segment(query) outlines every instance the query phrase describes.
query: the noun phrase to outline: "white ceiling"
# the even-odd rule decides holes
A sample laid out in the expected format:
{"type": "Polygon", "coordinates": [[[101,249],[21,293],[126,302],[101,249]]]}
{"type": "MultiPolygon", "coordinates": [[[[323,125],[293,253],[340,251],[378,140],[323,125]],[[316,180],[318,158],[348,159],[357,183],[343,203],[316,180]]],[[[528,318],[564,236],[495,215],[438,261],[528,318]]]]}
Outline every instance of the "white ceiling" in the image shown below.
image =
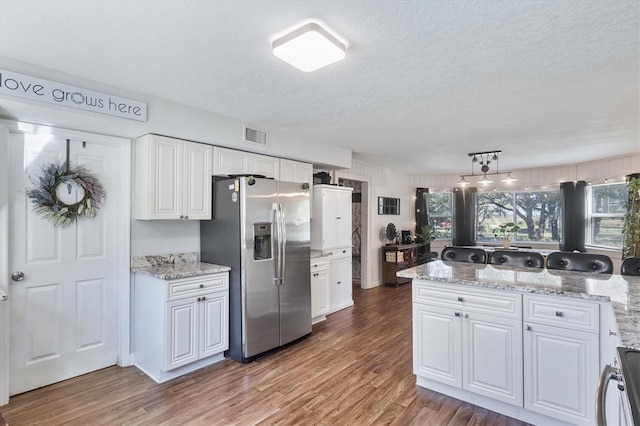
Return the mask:
{"type": "Polygon", "coordinates": [[[233,117],[259,128],[284,132],[307,144],[325,143],[353,149],[354,159],[415,173],[470,172],[469,152],[501,149],[500,170],[567,164],[640,152],[639,115],[640,3],[636,1],[431,1],[427,0],[323,1],[28,1],[0,0],[0,55],[140,93],[144,93],[233,117]],[[313,73],[303,73],[271,55],[273,39],[309,20],[318,21],[347,44],[347,59],[313,73]]]}

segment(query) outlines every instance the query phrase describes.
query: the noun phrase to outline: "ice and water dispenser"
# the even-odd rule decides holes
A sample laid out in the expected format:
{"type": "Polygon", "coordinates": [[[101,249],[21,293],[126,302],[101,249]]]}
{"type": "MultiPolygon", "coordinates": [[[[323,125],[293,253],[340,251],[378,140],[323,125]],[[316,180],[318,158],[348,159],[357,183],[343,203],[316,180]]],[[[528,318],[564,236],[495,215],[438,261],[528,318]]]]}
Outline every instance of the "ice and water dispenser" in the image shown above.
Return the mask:
{"type": "Polygon", "coordinates": [[[269,259],[272,257],[271,248],[272,247],[271,240],[271,223],[267,222],[260,222],[258,223],[254,223],[253,227],[254,233],[254,260],[260,260],[269,259]]]}

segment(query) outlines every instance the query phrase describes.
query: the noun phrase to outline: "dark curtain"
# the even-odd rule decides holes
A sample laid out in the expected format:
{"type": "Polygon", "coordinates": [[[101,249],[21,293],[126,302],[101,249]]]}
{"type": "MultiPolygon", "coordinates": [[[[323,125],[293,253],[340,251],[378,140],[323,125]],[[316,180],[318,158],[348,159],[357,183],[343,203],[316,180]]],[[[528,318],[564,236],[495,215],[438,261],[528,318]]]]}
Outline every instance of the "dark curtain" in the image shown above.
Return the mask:
{"type": "Polygon", "coordinates": [[[454,191],[454,207],[453,232],[452,234],[454,246],[464,246],[462,245],[472,246],[476,244],[476,216],[477,188],[470,187],[468,188],[456,188],[454,191]]]}
{"type": "MultiPolygon", "coordinates": [[[[428,200],[429,188],[416,188],[415,213],[415,221],[416,225],[415,232],[420,233],[422,226],[429,224],[428,211],[428,200]]],[[[428,251],[430,251],[430,245],[425,246],[418,247],[418,259],[421,261],[425,259],[428,251]]]]}
{"type": "Polygon", "coordinates": [[[585,252],[586,216],[586,182],[582,181],[575,182],[564,182],[560,184],[561,203],[563,215],[563,237],[560,244],[561,251],[574,251],[585,252]]]}

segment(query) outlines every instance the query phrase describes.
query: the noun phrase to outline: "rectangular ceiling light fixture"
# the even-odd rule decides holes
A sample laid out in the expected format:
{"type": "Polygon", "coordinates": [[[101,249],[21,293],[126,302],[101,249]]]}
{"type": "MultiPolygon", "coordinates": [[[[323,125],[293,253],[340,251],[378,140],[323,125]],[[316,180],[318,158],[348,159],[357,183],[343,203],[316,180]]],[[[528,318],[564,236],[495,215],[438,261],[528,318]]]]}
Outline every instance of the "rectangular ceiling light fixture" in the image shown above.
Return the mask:
{"type": "Polygon", "coordinates": [[[345,57],[345,45],[316,23],[309,23],[284,36],[279,38],[273,42],[273,52],[276,57],[305,72],[311,72],[338,61],[345,57]]]}

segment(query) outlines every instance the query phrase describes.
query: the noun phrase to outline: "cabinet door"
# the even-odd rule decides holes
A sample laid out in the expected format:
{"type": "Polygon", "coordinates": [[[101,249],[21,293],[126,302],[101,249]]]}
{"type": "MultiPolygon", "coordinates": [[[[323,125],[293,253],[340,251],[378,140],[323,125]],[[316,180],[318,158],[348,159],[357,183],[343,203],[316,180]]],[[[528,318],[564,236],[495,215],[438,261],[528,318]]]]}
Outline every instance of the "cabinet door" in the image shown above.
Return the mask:
{"type": "Polygon", "coordinates": [[[312,272],[311,277],[311,313],[313,318],[329,313],[330,306],[329,305],[330,298],[329,291],[329,269],[319,270],[321,271],[312,272]]]}
{"type": "Polygon", "coordinates": [[[292,182],[300,182],[296,179],[297,177],[297,166],[298,162],[290,160],[284,159],[280,159],[280,169],[279,176],[280,174],[279,180],[283,181],[292,182]]]}
{"type": "Polygon", "coordinates": [[[166,303],[165,322],[165,346],[164,369],[167,371],[195,361],[199,359],[198,346],[198,302],[196,298],[190,298],[166,303]]]}
{"type": "Polygon", "coordinates": [[[218,147],[214,147],[213,152],[214,157],[213,170],[214,175],[245,174],[249,172],[249,153],[235,150],[222,148],[218,147]]]}
{"type": "Polygon", "coordinates": [[[413,308],[413,371],[416,375],[447,384],[460,388],[462,387],[462,358],[461,317],[455,315],[460,313],[452,309],[414,303],[413,308]]]}
{"type": "Polygon", "coordinates": [[[524,384],[524,405],[527,409],[575,424],[594,424],[595,414],[594,393],[597,386],[599,371],[599,350],[597,334],[524,322],[524,363],[525,367],[524,384]]]}
{"type": "Polygon", "coordinates": [[[220,353],[228,349],[228,292],[220,292],[204,295],[199,303],[201,332],[200,330],[200,349],[199,356],[202,358],[220,353]]]}
{"type": "Polygon", "coordinates": [[[353,305],[352,292],[352,281],[351,277],[352,273],[351,268],[351,257],[349,253],[348,257],[343,257],[334,259],[330,259],[330,270],[329,274],[330,278],[330,300],[331,312],[353,305]]]}
{"type": "Polygon", "coordinates": [[[184,205],[183,213],[186,219],[199,220],[207,220],[211,219],[211,198],[212,188],[211,179],[212,173],[211,169],[212,155],[212,147],[207,145],[195,143],[185,142],[184,156],[185,158],[184,170],[185,174],[183,199],[184,205]]]}
{"type": "Polygon", "coordinates": [[[336,210],[335,212],[336,220],[335,230],[336,246],[352,246],[352,223],[351,219],[352,213],[352,191],[337,191],[336,198],[336,210]]]}
{"type": "Polygon", "coordinates": [[[321,235],[323,243],[322,247],[329,248],[338,246],[337,229],[337,223],[338,211],[337,204],[338,202],[337,191],[329,189],[322,189],[321,211],[322,226],[321,229],[321,235]]]}
{"type": "Polygon", "coordinates": [[[154,157],[150,160],[151,166],[155,165],[155,171],[152,170],[148,171],[153,174],[151,178],[155,185],[151,189],[152,193],[147,195],[153,198],[152,208],[150,214],[150,219],[178,219],[182,213],[183,164],[183,141],[176,140],[159,136],[153,136],[150,151],[154,157]]]}
{"type": "Polygon", "coordinates": [[[250,154],[249,161],[249,173],[260,175],[263,175],[269,178],[279,179],[279,171],[280,167],[279,158],[255,154],[250,154]]]}
{"type": "Polygon", "coordinates": [[[475,313],[463,313],[463,320],[463,389],[521,407],[523,402],[522,353],[522,324],[521,320],[502,318],[475,313]]]}

